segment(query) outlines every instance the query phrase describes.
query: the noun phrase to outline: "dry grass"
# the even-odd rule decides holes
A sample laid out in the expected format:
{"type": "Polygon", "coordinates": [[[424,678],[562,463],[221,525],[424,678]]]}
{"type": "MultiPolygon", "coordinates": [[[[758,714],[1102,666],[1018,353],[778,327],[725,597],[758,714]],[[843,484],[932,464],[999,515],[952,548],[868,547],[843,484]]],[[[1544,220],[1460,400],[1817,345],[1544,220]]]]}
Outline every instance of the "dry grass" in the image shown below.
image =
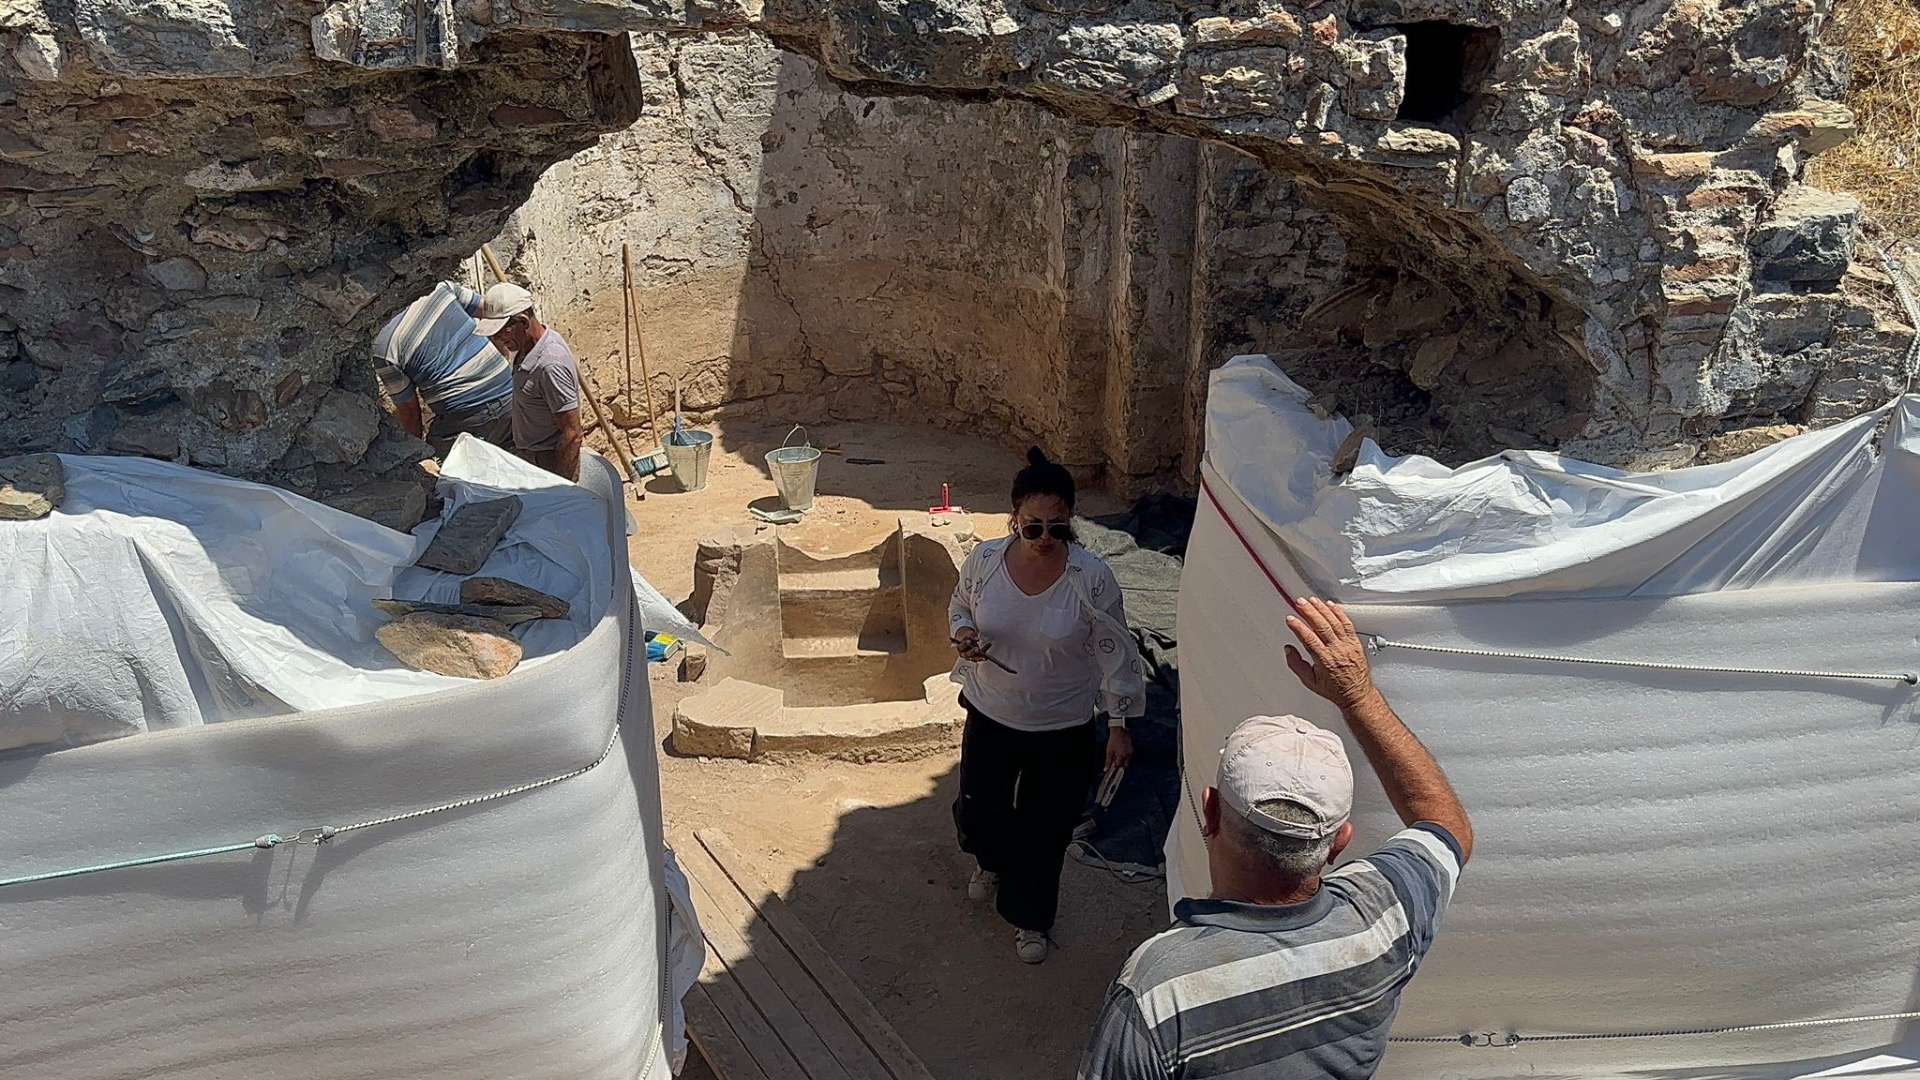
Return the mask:
{"type": "Polygon", "coordinates": [[[1821,187],[1850,192],[1859,198],[1887,241],[1920,238],[1920,0],[1840,0],[1823,40],[1849,50],[1853,77],[1845,102],[1856,114],[1859,132],[1856,138],[1812,161],[1809,178],[1821,187]]]}

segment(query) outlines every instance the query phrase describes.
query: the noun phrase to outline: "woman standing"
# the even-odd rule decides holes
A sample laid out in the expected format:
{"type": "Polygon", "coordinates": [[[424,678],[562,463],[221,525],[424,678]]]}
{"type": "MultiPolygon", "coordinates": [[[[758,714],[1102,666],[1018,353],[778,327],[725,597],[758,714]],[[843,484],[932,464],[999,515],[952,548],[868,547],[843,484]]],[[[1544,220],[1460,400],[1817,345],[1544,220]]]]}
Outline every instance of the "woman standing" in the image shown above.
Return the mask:
{"type": "Polygon", "coordinates": [[[1035,448],[1013,483],[1010,537],[981,543],[966,558],[950,608],[951,634],[961,658],[954,671],[966,715],[955,818],[961,848],[979,862],[969,884],[969,895],[980,900],[997,891],[996,910],[1015,927],[1015,952],[1027,964],[1044,961],[1055,916],[1062,860],[1101,763],[1093,719],[1098,708],[1111,718],[1104,763],[1108,769],[1123,767],[1133,754],[1125,719],[1144,713],[1144,680],[1134,641],[1126,628],[1121,592],[1113,573],[1099,558],[1071,543],[1075,488],[1071,474],[1035,448]]]}

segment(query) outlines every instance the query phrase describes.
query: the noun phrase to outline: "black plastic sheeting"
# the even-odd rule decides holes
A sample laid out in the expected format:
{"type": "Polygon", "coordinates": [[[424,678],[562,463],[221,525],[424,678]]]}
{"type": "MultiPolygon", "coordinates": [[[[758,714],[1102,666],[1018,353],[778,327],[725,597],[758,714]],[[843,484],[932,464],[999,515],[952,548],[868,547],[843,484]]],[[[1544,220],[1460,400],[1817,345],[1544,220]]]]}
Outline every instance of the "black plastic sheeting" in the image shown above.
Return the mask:
{"type": "MultiPolygon", "coordinates": [[[[1123,591],[1128,624],[1138,643],[1148,678],[1146,715],[1130,722],[1136,754],[1110,807],[1092,807],[1093,832],[1085,837],[1075,857],[1098,866],[1103,860],[1115,870],[1161,872],[1165,839],[1176,814],[1183,811],[1179,774],[1179,701],[1176,608],[1179,580],[1196,506],[1194,500],[1159,494],[1139,500],[1127,513],[1076,521],[1079,543],[1110,565],[1123,591]]],[[[1106,738],[1101,720],[1101,746],[1106,738]]]]}

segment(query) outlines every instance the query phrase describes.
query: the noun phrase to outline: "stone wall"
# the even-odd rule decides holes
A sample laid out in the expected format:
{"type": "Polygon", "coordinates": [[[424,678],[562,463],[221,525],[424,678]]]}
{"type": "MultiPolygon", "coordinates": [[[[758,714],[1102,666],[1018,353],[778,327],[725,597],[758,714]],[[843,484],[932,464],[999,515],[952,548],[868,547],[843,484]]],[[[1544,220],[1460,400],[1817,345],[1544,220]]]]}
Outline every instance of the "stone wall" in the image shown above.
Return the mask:
{"type": "Polygon", "coordinates": [[[817,64],[744,33],[714,39],[637,35],[634,44],[646,98],[641,121],[551,170],[494,245],[587,362],[593,382],[621,423],[640,425],[646,404],[639,388],[629,403],[620,300],[622,244],[632,249],[648,360],[663,407],[676,376],[692,414],[807,423],[885,418],[965,430],[1021,448],[1034,442],[1122,490],[1174,480],[1190,457],[1188,416],[1205,388],[1196,353],[1223,358],[1267,339],[1338,278],[1345,248],[1325,216],[1296,205],[1290,185],[1247,156],[1215,143],[1077,124],[1032,103],[861,96],[827,78],[817,64]]]}
{"type": "Polygon", "coordinates": [[[822,63],[774,50],[755,35],[636,40],[648,100],[642,122],[551,173],[501,239],[604,370],[601,389],[629,419],[619,361],[619,243],[634,245],[661,400],[671,371],[684,376],[689,408],[805,422],[887,416],[970,430],[1014,444],[1036,441],[1126,491],[1193,473],[1206,373],[1238,351],[1269,352],[1333,408],[1368,422],[1389,448],[1460,461],[1509,447],[1558,448],[1603,462],[1665,468],[1740,445],[1874,407],[1899,388],[1910,331],[1884,275],[1857,250],[1858,206],[1800,183],[1806,158],[1844,139],[1851,124],[1812,36],[1825,12],[1815,3],[1552,8],[1532,3],[1354,3],[1197,17],[1149,6],[1012,14],[1014,48],[960,3],[949,36],[908,34],[870,4],[766,26],[822,63]]]}
{"type": "Polygon", "coordinates": [[[484,27],[439,10],[278,1],[250,6],[244,27],[223,7],[90,3],[55,9],[15,3],[0,9],[0,455],[25,450],[137,454],[176,459],[329,497],[378,477],[422,479],[414,464],[427,453],[378,409],[367,347],[380,322],[490,236],[549,164],[634,121],[639,105],[635,70],[623,39],[546,24],[484,27]],[[434,17],[414,27],[415,9],[434,17]]]}
{"type": "Polygon", "coordinates": [[[273,0],[240,25],[219,6],[143,7],[103,0],[71,8],[14,3],[0,22],[0,448],[158,453],[317,491],[399,467],[419,452],[373,409],[363,350],[375,326],[497,229],[546,163],[626,127],[562,169],[509,231],[509,253],[589,357],[603,393],[621,399],[618,244],[634,244],[660,381],[683,372],[689,404],[795,419],[903,416],[1047,446],[1126,489],[1193,472],[1205,372],[1243,347],[1273,353],[1336,409],[1369,418],[1388,447],[1462,459],[1505,445],[1558,447],[1596,460],[1657,466],[1694,460],[1733,431],[1777,431],[1857,413],[1898,390],[1911,331],[1858,241],[1858,205],[1803,184],[1805,161],[1848,135],[1833,62],[1816,44],[1829,0],[1237,0],[1201,13],[1168,0],[868,0],[750,5],[584,0],[529,9],[486,0],[421,8],[372,0],[273,0]],[[639,85],[623,30],[674,34],[639,40],[639,85]]]}

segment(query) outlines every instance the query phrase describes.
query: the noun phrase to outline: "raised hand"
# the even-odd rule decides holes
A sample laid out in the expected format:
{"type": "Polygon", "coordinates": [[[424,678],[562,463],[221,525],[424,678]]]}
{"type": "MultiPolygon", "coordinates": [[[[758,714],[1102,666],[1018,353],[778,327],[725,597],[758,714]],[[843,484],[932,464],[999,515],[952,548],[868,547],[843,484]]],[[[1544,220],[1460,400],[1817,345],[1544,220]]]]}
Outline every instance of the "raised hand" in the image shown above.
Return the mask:
{"type": "Polygon", "coordinates": [[[1296,614],[1286,619],[1286,624],[1304,646],[1307,656],[1290,644],[1284,649],[1288,666],[1308,689],[1346,711],[1366,703],[1378,694],[1371,679],[1365,644],[1341,605],[1315,598],[1307,598],[1296,603],[1296,614]]]}

